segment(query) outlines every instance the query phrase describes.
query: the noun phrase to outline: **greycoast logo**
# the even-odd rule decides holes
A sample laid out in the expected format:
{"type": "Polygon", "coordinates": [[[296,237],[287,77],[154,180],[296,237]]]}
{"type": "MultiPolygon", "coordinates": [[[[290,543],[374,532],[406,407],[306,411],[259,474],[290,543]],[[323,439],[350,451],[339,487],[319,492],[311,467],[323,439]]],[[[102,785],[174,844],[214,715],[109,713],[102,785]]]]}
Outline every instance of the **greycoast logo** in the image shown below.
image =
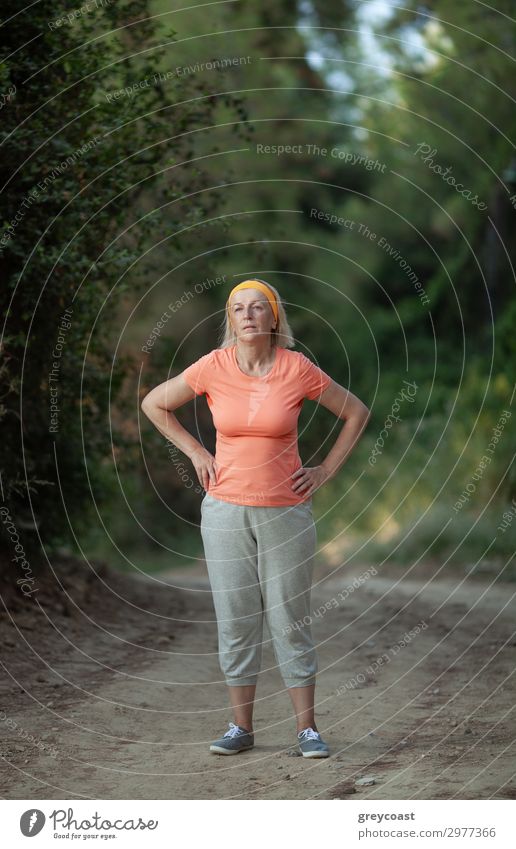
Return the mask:
{"type": "Polygon", "coordinates": [[[23,813],[20,819],[20,829],[23,835],[27,837],[31,837],[37,835],[42,829],[45,823],[45,816],[41,810],[35,809],[30,809],[23,813]]]}

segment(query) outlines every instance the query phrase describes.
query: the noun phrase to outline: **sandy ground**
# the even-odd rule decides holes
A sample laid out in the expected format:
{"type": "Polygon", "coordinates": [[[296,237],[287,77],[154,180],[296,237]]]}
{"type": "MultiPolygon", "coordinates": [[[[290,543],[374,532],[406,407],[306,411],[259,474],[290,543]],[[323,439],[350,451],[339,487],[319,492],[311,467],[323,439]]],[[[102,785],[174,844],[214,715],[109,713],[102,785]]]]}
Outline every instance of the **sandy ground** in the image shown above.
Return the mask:
{"type": "Polygon", "coordinates": [[[439,564],[426,562],[414,570],[386,567],[337,604],[330,601],[352,584],[354,576],[367,574],[368,563],[334,569],[319,555],[311,602],[314,612],[329,602],[326,614],[314,617],[313,632],[318,645],[319,667],[316,721],[331,749],[331,758],[312,762],[295,755],[295,727],[290,702],[275,664],[268,630],[255,711],[255,750],[230,757],[209,754],[208,743],[223,733],[231,716],[218,664],[216,628],[205,564],[136,580],[100,567],[98,579],[86,580],[84,568],[71,563],[55,610],[55,598],[42,587],[37,603],[2,610],[0,623],[5,676],[1,695],[0,732],[3,759],[0,792],[3,798],[200,799],[227,798],[288,799],[456,799],[515,798],[515,582],[491,582],[488,576],[467,577],[463,567],[439,571],[439,564]],[[362,787],[354,783],[363,776],[372,776],[375,783],[362,787]],[[426,623],[412,639],[405,633],[426,623]]]}

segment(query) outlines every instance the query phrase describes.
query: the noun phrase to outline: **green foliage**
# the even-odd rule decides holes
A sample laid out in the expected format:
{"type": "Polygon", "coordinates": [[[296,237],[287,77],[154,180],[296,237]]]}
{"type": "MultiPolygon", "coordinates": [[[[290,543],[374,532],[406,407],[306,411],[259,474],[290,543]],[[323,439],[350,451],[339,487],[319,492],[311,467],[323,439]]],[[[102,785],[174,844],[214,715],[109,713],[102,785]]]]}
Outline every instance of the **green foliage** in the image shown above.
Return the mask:
{"type": "MultiPolygon", "coordinates": [[[[196,229],[208,254],[202,257],[198,275],[227,273],[227,285],[211,288],[182,313],[153,349],[153,363],[164,377],[171,345],[177,352],[173,373],[214,346],[229,285],[243,273],[256,273],[276,284],[286,301],[298,346],[372,408],[372,417],[360,445],[339,474],[316,495],[321,542],[332,538],[350,523],[349,534],[368,535],[392,520],[404,533],[428,510],[428,525],[438,524],[467,484],[511,395],[511,374],[516,373],[516,316],[513,297],[514,211],[509,198],[516,186],[499,182],[510,170],[515,114],[508,101],[512,83],[510,59],[495,46],[514,52],[504,16],[469,5],[432,2],[416,9],[398,7],[367,15],[360,3],[312,1],[298,5],[267,0],[259,8],[242,4],[212,9],[208,30],[216,33],[217,55],[250,54],[252,64],[225,73],[226,88],[241,93],[252,126],[249,141],[230,156],[230,178],[216,201],[224,222],[196,229]],[[367,460],[405,378],[418,384],[416,401],[404,409],[376,467],[367,460]],[[436,150],[433,163],[450,172],[488,207],[483,212],[442,179],[416,151],[421,142],[436,150]],[[257,145],[298,145],[299,152],[278,155],[258,153],[257,145]],[[310,214],[314,208],[354,222],[352,231],[310,214]],[[351,161],[337,158],[335,150],[352,153],[351,161]],[[491,36],[483,41],[485,22],[491,36]]],[[[515,491],[511,429],[507,427],[491,464],[464,513],[452,523],[447,536],[460,541],[463,522],[472,521],[485,501],[495,499],[484,529],[502,512],[515,491]]],[[[320,462],[337,434],[334,416],[307,403],[300,418],[301,457],[308,463],[320,462]]],[[[213,450],[214,436],[210,414],[203,403],[180,413],[183,423],[213,450]]],[[[161,445],[153,465],[168,501],[187,510],[189,494],[173,474],[163,473],[161,445]]],[[[220,127],[195,138],[197,154],[231,150],[231,128],[220,127]]],[[[198,57],[199,40],[179,45],[183,56],[198,57]]],[[[187,19],[192,33],[205,32],[192,10],[187,19]]],[[[206,165],[218,186],[217,162],[211,158],[206,165]]],[[[157,295],[156,316],[165,299],[157,295]]],[[[166,4],[156,1],[155,8],[165,12],[166,4]]]]}
{"type": "MultiPolygon", "coordinates": [[[[339,474],[317,496],[322,541],[349,525],[351,534],[374,535],[385,524],[389,541],[411,528],[408,557],[431,536],[470,479],[503,410],[509,407],[516,368],[516,303],[514,297],[516,171],[511,141],[515,133],[513,56],[514,32],[507,24],[509,0],[496,7],[429,0],[422,6],[373,8],[350,0],[213,4],[175,10],[162,0],[109,5],[96,15],[50,30],[56,11],[47,0],[27,10],[15,2],[11,19],[2,29],[4,63],[0,64],[0,93],[17,89],[1,109],[2,233],[27,201],[1,256],[5,321],[0,368],[4,498],[24,527],[35,517],[47,544],[98,543],[104,537],[133,550],[172,545],[171,536],[184,531],[189,542],[198,516],[193,467],[187,484],[163,437],[145,423],[142,461],[137,398],[216,345],[227,292],[242,275],[258,274],[278,287],[286,303],[298,347],[372,408],[373,413],[362,442],[339,474]],[[376,465],[367,462],[404,378],[418,385],[416,401],[406,406],[376,465]],[[72,308],[58,364],[59,430],[49,434],[49,381],[62,314],[72,308]],[[169,304],[180,302],[144,355],[142,348],[169,304]],[[248,58],[215,72],[196,66],[221,57],[248,58]],[[447,171],[487,208],[483,210],[446,181],[439,169],[447,171]],[[260,153],[257,145],[296,146],[296,153],[260,153]],[[314,209],[354,223],[350,229],[313,214],[314,209]],[[54,169],[69,156],[75,160],[54,178],[54,169]],[[224,281],[197,291],[195,285],[208,279],[224,281]],[[46,179],[45,187],[33,202],[30,193],[46,179]],[[14,52],[31,39],[31,50],[14,52]],[[76,151],[98,137],[83,154],[76,151]]],[[[476,538],[478,545],[516,491],[513,430],[507,427],[475,495],[432,550],[441,556],[492,499],[476,538]]],[[[336,435],[333,415],[306,404],[300,423],[302,459],[320,462],[336,435]]],[[[213,451],[215,436],[205,402],[181,410],[180,420],[213,451]]]]}
{"type": "MultiPolygon", "coordinates": [[[[194,196],[205,186],[203,170],[170,170],[168,163],[188,161],[193,152],[189,135],[216,118],[208,83],[189,77],[173,79],[166,92],[154,81],[168,46],[157,41],[146,0],[107,5],[57,24],[56,4],[43,0],[30,9],[17,1],[10,6],[11,17],[2,27],[2,55],[12,57],[1,64],[1,92],[15,87],[16,93],[1,109],[1,252],[3,325],[1,356],[2,495],[19,530],[23,527],[25,551],[37,551],[38,538],[48,547],[73,544],[117,492],[117,476],[107,473],[114,441],[124,463],[131,455],[136,440],[123,424],[135,411],[123,393],[123,383],[135,365],[128,351],[117,351],[120,311],[126,296],[135,299],[146,291],[143,259],[157,236],[148,196],[151,191],[166,205],[160,223],[166,232],[182,227],[181,210],[169,204],[187,189],[195,194],[188,207],[192,217],[210,208],[194,196]],[[202,113],[198,112],[195,100],[201,98],[202,113]],[[117,412],[114,430],[110,414],[117,412]]],[[[235,104],[229,96],[224,107],[231,112],[235,104]]]]}

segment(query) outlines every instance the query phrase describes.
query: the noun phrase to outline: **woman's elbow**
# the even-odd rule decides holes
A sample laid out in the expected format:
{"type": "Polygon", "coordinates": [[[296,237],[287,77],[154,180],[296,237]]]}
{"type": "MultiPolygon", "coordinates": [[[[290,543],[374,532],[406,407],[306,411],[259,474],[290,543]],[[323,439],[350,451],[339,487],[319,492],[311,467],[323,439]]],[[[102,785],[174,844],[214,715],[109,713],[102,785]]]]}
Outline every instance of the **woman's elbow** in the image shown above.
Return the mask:
{"type": "Polygon", "coordinates": [[[140,405],[141,409],[149,418],[152,411],[155,407],[155,403],[152,399],[152,391],[146,395],[142,398],[140,405]]]}
{"type": "Polygon", "coordinates": [[[372,414],[372,412],[365,404],[361,403],[360,407],[356,412],[356,417],[359,421],[362,428],[366,427],[372,414]]]}

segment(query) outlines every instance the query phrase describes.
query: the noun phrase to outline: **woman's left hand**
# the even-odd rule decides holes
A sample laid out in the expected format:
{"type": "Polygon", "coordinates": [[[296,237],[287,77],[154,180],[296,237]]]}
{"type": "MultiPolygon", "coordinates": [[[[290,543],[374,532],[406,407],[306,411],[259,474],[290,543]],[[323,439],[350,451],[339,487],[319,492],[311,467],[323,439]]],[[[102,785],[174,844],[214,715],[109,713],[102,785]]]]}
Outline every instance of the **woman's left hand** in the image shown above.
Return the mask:
{"type": "Polygon", "coordinates": [[[313,467],[301,467],[291,476],[292,482],[292,488],[295,493],[301,495],[310,495],[327,481],[330,476],[326,469],[321,465],[313,467]]]}

